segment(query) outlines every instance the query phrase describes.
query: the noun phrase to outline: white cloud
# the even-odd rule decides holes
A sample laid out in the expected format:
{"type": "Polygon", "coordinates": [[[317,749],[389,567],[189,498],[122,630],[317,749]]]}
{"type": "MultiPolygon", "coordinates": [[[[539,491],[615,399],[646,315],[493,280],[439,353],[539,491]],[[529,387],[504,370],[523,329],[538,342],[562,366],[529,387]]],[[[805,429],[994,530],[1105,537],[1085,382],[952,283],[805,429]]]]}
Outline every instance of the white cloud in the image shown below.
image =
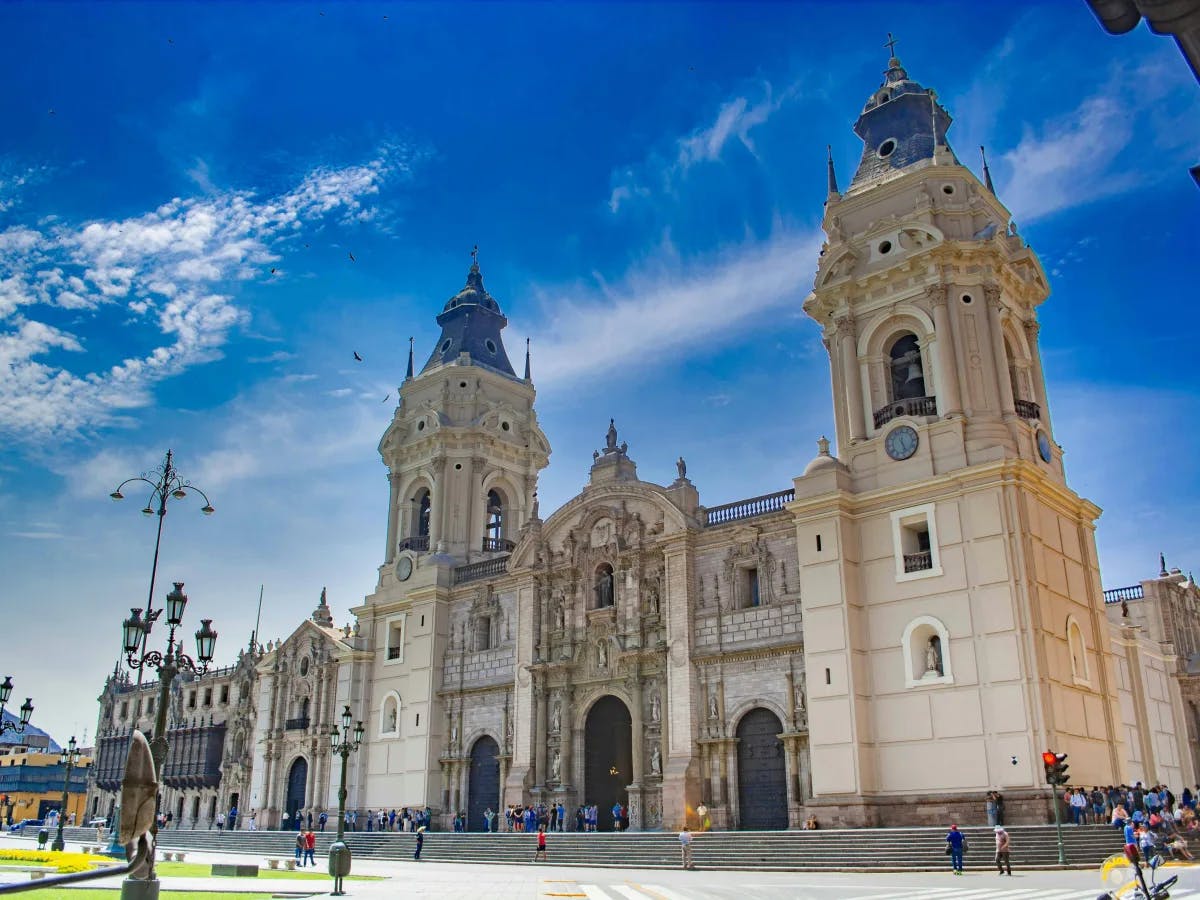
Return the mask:
{"type": "Polygon", "coordinates": [[[741,245],[705,261],[682,261],[672,256],[628,274],[619,284],[577,285],[541,290],[541,302],[549,317],[535,340],[535,362],[539,383],[557,392],[579,381],[613,373],[639,374],[669,358],[696,352],[697,345],[720,346],[763,313],[801,303],[821,240],[815,233],[780,232],[766,242],[741,245]]]}
{"type": "Polygon", "coordinates": [[[247,360],[251,363],[274,363],[290,361],[297,358],[297,354],[288,351],[279,350],[262,357],[254,357],[247,360]]]}
{"type": "Polygon", "coordinates": [[[121,421],[117,411],[147,405],[156,382],[219,356],[231,329],[248,321],[248,312],[235,301],[236,282],[268,276],[263,268],[277,258],[272,245],[292,234],[299,225],[335,215],[357,221],[371,217],[370,201],[387,181],[410,173],[405,148],[387,145],[371,162],[343,168],[318,167],[283,195],[260,199],[248,191],[228,191],[200,198],[174,198],[139,216],[72,226],[55,221],[36,228],[14,226],[0,232],[0,430],[27,439],[56,432],[62,437],[121,421]],[[78,336],[33,320],[33,309],[44,307],[97,311],[117,303],[133,314],[136,327],[151,327],[164,342],[143,357],[129,358],[103,369],[83,353],[86,342],[78,336]],[[79,351],[91,370],[75,371],[58,357],[43,359],[53,349],[79,351]]]}

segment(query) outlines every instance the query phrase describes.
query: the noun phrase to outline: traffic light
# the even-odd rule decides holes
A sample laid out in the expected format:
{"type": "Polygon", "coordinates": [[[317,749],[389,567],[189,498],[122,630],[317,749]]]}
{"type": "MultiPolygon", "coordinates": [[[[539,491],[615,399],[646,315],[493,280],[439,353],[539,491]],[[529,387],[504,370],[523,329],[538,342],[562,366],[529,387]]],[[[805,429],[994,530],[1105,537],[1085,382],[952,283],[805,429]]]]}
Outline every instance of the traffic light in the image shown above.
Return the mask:
{"type": "Polygon", "coordinates": [[[1068,754],[1064,753],[1056,753],[1052,751],[1045,751],[1042,756],[1046,780],[1050,785],[1063,785],[1068,783],[1067,771],[1069,767],[1067,762],[1068,754]]]}

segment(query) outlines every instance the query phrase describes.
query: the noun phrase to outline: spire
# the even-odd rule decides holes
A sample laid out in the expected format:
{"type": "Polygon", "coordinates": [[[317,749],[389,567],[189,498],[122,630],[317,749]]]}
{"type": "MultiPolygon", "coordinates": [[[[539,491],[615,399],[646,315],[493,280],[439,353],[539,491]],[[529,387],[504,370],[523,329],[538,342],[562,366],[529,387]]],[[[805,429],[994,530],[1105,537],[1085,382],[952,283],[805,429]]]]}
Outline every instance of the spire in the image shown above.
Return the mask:
{"type": "Polygon", "coordinates": [[[526,342],[526,353],[525,362],[524,381],[531,381],[531,369],[530,346],[530,338],[527,337],[526,342]]]}
{"type": "Polygon", "coordinates": [[[982,144],[980,148],[983,167],[984,183],[988,190],[994,195],[995,191],[988,166],[985,149],[982,144]]]}
{"type": "Polygon", "coordinates": [[[827,145],[827,171],[828,193],[835,194],[839,193],[837,183],[834,162],[832,155],[831,145],[827,145]]]}
{"type": "Polygon", "coordinates": [[[414,376],[414,338],[410,336],[409,343],[409,347],[408,360],[405,380],[411,380],[414,376]]]}

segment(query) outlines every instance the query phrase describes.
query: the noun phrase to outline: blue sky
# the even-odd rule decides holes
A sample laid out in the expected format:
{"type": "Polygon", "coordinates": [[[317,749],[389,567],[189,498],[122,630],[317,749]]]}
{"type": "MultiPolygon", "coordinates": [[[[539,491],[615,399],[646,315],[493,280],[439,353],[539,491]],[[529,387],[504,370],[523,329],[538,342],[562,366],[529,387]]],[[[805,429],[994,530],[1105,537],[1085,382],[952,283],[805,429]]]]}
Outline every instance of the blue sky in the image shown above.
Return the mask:
{"type": "Polygon", "coordinates": [[[861,151],[850,125],[886,67],[888,30],[912,76],[935,89],[955,119],[949,142],[972,168],[986,142],[999,194],[1051,274],[1053,294],[1040,313],[1053,420],[1073,487],[1105,508],[1098,534],[1106,587],[1154,575],[1160,548],[1172,564],[1200,567],[1200,543],[1189,510],[1200,494],[1194,451],[1200,415],[1195,373],[1198,193],[1186,175],[1200,144],[1200,92],[1173,44],[1144,30],[1117,39],[1103,33],[1084,4],[879,4],[91,4],[3,4],[0,81],[0,531],[0,590],[10,625],[2,669],[39,705],[34,719],[60,738],[95,727],[94,696],[116,657],[120,619],[146,596],[155,524],[107,498],[115,483],[156,463],[168,446],[219,511],[206,519],[192,500],[173,505],[166,524],[157,596],[182,579],[192,600],[187,623],[214,617],[222,660],[247,643],[260,583],[265,585],[263,638],[287,635],[327,587],[338,620],[372,588],[383,552],[386,481],[376,450],[403,376],[409,335],[422,362],[437,336],[434,315],[461,286],[476,242],[486,284],[511,319],[506,342],[515,361],[530,336],[540,419],[555,451],[541,482],[542,510],[554,509],[579,489],[611,415],[645,479],[669,483],[680,453],[708,506],[789,487],[832,425],[828,367],[817,329],[799,310],[815,269],[827,143],[846,182],[861,151]]]}

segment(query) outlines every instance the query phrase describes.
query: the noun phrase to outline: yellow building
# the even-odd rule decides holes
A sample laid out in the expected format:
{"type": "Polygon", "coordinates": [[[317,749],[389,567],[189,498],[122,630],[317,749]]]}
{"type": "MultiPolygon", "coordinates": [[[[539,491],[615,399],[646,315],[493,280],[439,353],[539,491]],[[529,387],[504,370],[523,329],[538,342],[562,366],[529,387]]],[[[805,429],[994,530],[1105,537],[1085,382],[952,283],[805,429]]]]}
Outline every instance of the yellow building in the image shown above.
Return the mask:
{"type": "MultiPolygon", "coordinates": [[[[65,772],[58,753],[34,750],[21,746],[0,747],[0,814],[6,826],[27,819],[45,819],[51,811],[61,809],[65,772]]],[[[71,772],[67,805],[67,816],[74,815],[74,821],[80,824],[84,823],[85,795],[89,770],[92,763],[90,748],[85,748],[71,772]]]]}

